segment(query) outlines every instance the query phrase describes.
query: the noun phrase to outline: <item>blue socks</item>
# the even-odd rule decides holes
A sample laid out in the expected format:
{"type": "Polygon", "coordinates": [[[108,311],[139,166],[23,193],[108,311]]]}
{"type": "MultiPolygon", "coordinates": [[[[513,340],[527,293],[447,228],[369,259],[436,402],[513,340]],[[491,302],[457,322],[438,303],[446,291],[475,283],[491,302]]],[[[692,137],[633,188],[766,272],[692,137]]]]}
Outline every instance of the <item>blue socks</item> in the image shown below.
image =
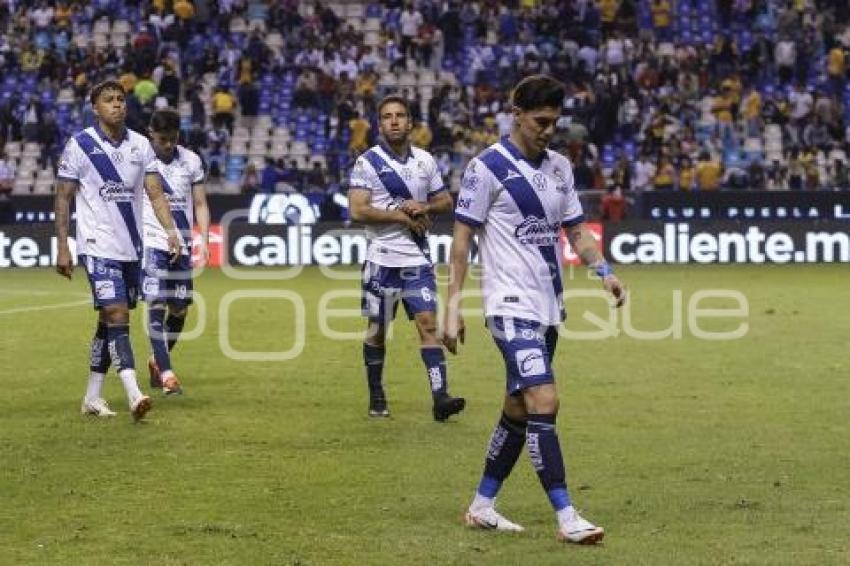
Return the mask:
{"type": "Polygon", "coordinates": [[[160,372],[171,371],[171,362],[169,352],[170,348],[168,342],[167,331],[165,327],[165,308],[154,306],[149,309],[148,329],[149,337],[155,360],[160,372]]]}
{"type": "Polygon", "coordinates": [[[491,499],[495,498],[503,482],[510,474],[523,448],[526,437],[526,423],[512,419],[503,413],[489,440],[485,463],[484,472],[477,491],[482,496],[491,499]]]}
{"type": "Polygon", "coordinates": [[[184,327],[186,315],[176,316],[172,314],[169,314],[165,321],[165,330],[167,334],[167,342],[168,352],[172,351],[184,327]]]}
{"type": "Polygon", "coordinates": [[[123,324],[119,325],[107,325],[107,336],[109,348],[109,352],[112,359],[112,363],[117,369],[120,372],[127,369],[134,370],[135,364],[129,336],[129,324],[123,324]]]}
{"type": "Polygon", "coordinates": [[[106,374],[109,369],[111,363],[107,339],[107,324],[99,320],[95,335],[92,340],[90,354],[90,371],[102,374],[106,374]]]}
{"type": "Polygon", "coordinates": [[[441,346],[423,346],[421,349],[421,357],[426,367],[432,394],[435,399],[447,395],[447,384],[445,355],[441,346]]]}
{"type": "Polygon", "coordinates": [[[557,415],[551,414],[529,414],[526,434],[528,449],[532,464],[546,493],[556,513],[572,504],[567,490],[565,468],[555,425],[557,415]]]}
{"type": "Polygon", "coordinates": [[[364,362],[366,366],[368,384],[370,397],[375,398],[384,398],[384,393],[382,383],[382,377],[385,354],[385,348],[381,347],[377,347],[364,343],[363,348],[363,352],[364,362]]]}

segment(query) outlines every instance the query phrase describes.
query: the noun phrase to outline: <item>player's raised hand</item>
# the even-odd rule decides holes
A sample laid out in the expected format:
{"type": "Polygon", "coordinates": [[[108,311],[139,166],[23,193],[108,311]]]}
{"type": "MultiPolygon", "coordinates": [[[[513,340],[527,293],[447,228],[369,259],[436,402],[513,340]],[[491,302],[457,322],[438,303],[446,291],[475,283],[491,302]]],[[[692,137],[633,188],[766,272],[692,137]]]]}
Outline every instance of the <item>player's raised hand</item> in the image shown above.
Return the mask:
{"type": "Polygon", "coordinates": [[[461,314],[449,312],[446,319],[446,325],[442,340],[444,345],[449,352],[456,355],[458,352],[458,341],[462,345],[465,341],[465,323],[461,314]]]}
{"type": "Polygon", "coordinates": [[[74,267],[71,258],[70,249],[66,246],[59,246],[57,253],[57,260],[56,269],[57,273],[71,280],[74,267]]]}
{"type": "Polygon", "coordinates": [[[605,277],[603,281],[604,288],[615,298],[616,302],[615,307],[618,308],[625,304],[627,297],[626,288],[618,279],[615,275],[612,274],[605,277]]]}

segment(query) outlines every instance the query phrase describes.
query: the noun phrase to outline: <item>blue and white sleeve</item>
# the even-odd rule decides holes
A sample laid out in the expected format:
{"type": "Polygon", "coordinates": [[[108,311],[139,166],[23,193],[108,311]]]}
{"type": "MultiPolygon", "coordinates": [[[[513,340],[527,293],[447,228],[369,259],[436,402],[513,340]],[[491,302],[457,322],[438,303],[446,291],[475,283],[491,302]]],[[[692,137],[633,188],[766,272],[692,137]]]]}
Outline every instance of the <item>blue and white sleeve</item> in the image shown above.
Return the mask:
{"type": "Polygon", "coordinates": [[[378,183],[376,175],[371,165],[365,158],[361,156],[355,162],[350,175],[349,185],[349,189],[362,189],[372,191],[377,188],[378,183]]]}
{"type": "Polygon", "coordinates": [[[484,225],[498,189],[498,184],[487,169],[479,162],[477,158],[473,158],[469,163],[463,175],[455,211],[455,219],[475,228],[479,228],[484,225]]]}
{"type": "Polygon", "coordinates": [[[75,139],[71,137],[66,144],[58,164],[57,171],[57,178],[64,180],[79,181],[81,178],[81,151],[75,139]]]}

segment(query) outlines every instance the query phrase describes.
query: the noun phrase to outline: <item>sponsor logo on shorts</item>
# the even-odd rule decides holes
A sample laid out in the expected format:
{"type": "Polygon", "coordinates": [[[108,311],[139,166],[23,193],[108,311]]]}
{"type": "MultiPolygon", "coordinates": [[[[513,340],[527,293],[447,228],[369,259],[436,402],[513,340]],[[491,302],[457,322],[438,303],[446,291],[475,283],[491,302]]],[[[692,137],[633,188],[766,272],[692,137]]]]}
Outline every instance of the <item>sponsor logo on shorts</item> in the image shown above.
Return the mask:
{"type": "Polygon", "coordinates": [[[528,377],[544,375],[546,371],[543,353],[540,348],[533,348],[531,349],[525,349],[517,351],[515,355],[518,369],[521,377],[528,377]]]}
{"type": "Polygon", "coordinates": [[[116,296],[115,285],[113,281],[96,281],[95,284],[95,294],[97,299],[105,300],[114,299],[116,296]]]}
{"type": "Polygon", "coordinates": [[[142,289],[145,296],[158,295],[159,291],[159,287],[160,283],[158,279],[154,277],[144,277],[142,289]]]}

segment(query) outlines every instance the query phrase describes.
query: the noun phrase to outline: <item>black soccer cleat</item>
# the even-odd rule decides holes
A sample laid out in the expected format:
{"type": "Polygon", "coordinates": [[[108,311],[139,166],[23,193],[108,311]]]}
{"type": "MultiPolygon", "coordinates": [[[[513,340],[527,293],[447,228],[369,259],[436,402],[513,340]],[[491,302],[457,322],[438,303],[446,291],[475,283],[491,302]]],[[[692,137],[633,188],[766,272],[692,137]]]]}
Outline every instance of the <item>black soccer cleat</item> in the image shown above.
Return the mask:
{"type": "Polygon", "coordinates": [[[434,400],[433,415],[435,421],[442,422],[446,421],[451,416],[460,413],[465,407],[465,399],[461,397],[452,397],[447,394],[434,400]]]}
{"type": "Polygon", "coordinates": [[[369,417],[378,417],[385,418],[390,416],[386,399],[385,397],[370,397],[369,406],[369,417]]]}

